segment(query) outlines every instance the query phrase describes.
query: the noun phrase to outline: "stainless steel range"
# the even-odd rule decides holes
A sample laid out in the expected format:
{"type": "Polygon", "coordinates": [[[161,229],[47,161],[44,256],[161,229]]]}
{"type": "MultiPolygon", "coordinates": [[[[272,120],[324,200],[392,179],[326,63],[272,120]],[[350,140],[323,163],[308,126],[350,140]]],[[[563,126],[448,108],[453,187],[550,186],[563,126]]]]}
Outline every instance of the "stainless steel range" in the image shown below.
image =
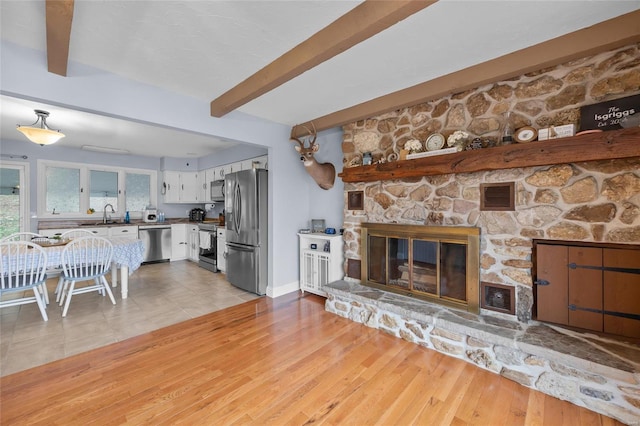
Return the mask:
{"type": "Polygon", "coordinates": [[[216,237],[217,225],[209,223],[198,223],[199,231],[199,266],[214,272],[219,272],[217,266],[217,244],[216,237]]]}

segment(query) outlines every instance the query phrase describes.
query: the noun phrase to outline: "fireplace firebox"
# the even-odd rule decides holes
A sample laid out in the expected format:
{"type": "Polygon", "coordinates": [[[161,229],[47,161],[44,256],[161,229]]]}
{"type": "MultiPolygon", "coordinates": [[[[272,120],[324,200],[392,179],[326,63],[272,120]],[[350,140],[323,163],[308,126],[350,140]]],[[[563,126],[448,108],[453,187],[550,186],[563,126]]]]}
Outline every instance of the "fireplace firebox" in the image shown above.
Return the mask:
{"type": "Polygon", "coordinates": [[[361,228],[362,248],[361,281],[363,285],[422,299],[475,313],[479,313],[479,242],[480,228],[471,227],[426,226],[416,225],[370,223],[362,223],[361,228]]]}

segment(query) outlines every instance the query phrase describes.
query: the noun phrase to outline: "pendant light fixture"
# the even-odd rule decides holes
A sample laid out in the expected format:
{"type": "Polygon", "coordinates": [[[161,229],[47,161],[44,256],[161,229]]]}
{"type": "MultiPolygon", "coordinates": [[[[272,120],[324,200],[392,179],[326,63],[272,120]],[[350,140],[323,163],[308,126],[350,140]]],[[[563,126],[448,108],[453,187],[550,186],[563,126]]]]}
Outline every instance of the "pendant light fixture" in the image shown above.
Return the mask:
{"type": "Polygon", "coordinates": [[[47,125],[46,120],[49,115],[49,112],[36,109],[34,111],[38,120],[29,126],[25,126],[17,125],[17,130],[25,135],[29,140],[42,146],[55,143],[62,138],[66,136],[58,130],[52,130],[47,125]]]}

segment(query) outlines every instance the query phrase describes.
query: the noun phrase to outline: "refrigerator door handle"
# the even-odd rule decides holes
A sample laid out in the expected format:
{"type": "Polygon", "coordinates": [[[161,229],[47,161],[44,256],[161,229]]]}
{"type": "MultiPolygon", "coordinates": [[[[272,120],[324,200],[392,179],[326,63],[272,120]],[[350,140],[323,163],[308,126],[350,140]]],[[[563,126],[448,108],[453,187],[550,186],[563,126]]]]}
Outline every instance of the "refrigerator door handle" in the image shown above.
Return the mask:
{"type": "Polygon", "coordinates": [[[255,246],[251,246],[241,245],[234,243],[226,243],[227,247],[230,249],[243,252],[253,252],[255,251],[257,247],[255,246]]]}
{"type": "Polygon", "coordinates": [[[234,222],[236,234],[240,232],[241,212],[242,203],[241,202],[241,196],[240,185],[236,182],[235,191],[235,196],[234,198],[235,204],[234,208],[235,210],[234,222]]]}

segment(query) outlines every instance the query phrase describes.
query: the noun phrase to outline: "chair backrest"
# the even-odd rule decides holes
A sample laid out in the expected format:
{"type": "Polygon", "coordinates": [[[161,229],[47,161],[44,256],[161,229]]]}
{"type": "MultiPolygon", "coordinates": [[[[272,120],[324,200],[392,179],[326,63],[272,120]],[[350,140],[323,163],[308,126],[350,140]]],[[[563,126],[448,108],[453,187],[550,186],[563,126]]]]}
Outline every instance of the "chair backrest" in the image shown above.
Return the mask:
{"type": "Polygon", "coordinates": [[[71,229],[73,230],[66,231],[61,234],[60,239],[65,240],[79,238],[83,237],[94,236],[93,232],[86,229],[71,229]]]}
{"type": "Polygon", "coordinates": [[[113,252],[113,247],[111,242],[104,237],[92,236],[78,238],[74,239],[65,246],[62,255],[62,264],[65,276],[74,278],[91,277],[103,275],[109,270],[111,263],[113,252]]]}
{"type": "Polygon", "coordinates": [[[22,287],[28,287],[40,283],[46,279],[47,253],[41,246],[27,241],[8,241],[6,242],[0,242],[0,290],[16,289],[22,287]]]}
{"type": "Polygon", "coordinates": [[[47,238],[42,235],[30,232],[18,232],[5,237],[0,240],[0,242],[13,241],[31,241],[35,239],[42,238],[47,238]]]}

